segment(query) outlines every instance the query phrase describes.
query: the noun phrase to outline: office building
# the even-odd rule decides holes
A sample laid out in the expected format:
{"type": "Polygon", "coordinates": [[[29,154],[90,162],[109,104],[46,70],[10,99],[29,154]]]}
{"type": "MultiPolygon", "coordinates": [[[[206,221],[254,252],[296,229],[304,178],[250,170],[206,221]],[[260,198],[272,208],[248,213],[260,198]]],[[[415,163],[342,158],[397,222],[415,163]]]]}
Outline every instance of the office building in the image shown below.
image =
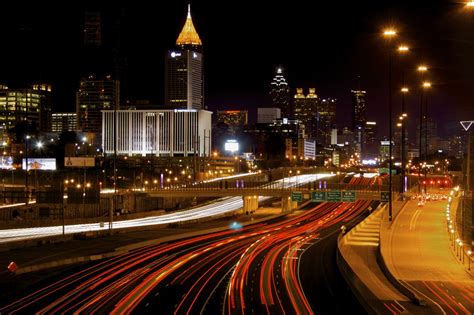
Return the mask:
{"type": "Polygon", "coordinates": [[[281,109],[279,108],[258,108],[257,111],[257,123],[260,124],[268,124],[278,119],[281,119],[281,109]]]}
{"type": "Polygon", "coordinates": [[[302,88],[297,88],[294,97],[294,118],[298,120],[305,126],[305,130],[307,134],[310,139],[316,139],[318,131],[317,127],[319,105],[320,101],[316,93],[314,88],[309,88],[309,92],[306,96],[302,88]]]}
{"type": "MultiPolygon", "coordinates": [[[[437,132],[437,124],[432,118],[428,117],[424,121],[422,126],[421,143],[421,157],[424,158],[428,155],[434,153],[436,148],[437,132]]],[[[418,123],[417,130],[416,140],[417,142],[417,146],[420,147],[420,126],[418,123]]]]}
{"type": "Polygon", "coordinates": [[[0,137],[6,139],[8,130],[9,130],[21,122],[26,122],[29,126],[31,131],[49,132],[51,129],[51,85],[45,84],[36,84],[31,87],[27,88],[10,89],[7,85],[0,85],[0,137]]]}
{"type": "Polygon", "coordinates": [[[358,90],[351,90],[352,98],[352,130],[355,136],[355,141],[356,153],[362,156],[363,155],[364,129],[366,121],[365,113],[366,109],[365,101],[366,91],[358,90]]]}
{"type": "Polygon", "coordinates": [[[377,136],[378,131],[377,127],[377,123],[374,121],[366,121],[364,129],[364,136],[361,150],[363,159],[372,159],[379,156],[379,142],[377,136]]]}
{"type": "Polygon", "coordinates": [[[366,91],[358,90],[351,90],[352,98],[352,129],[354,132],[356,131],[358,126],[363,127],[365,126],[366,118],[365,116],[366,112],[366,105],[365,103],[366,91]]]}
{"type": "Polygon", "coordinates": [[[248,110],[223,110],[221,111],[217,111],[217,123],[223,123],[227,125],[230,133],[236,135],[237,131],[243,129],[248,123],[248,110]]]}
{"type": "Polygon", "coordinates": [[[144,156],[148,155],[168,157],[197,155],[202,156],[209,156],[211,151],[211,112],[204,110],[117,110],[116,115],[116,149],[114,145],[114,110],[103,110],[102,115],[102,146],[105,154],[113,154],[115,149],[119,155],[139,155],[144,156]]]}
{"type": "Polygon", "coordinates": [[[66,131],[76,131],[77,129],[77,113],[67,112],[59,112],[57,113],[53,113],[52,116],[52,132],[56,132],[60,133],[66,131]]]}
{"type": "Polygon", "coordinates": [[[180,109],[204,109],[204,90],[203,67],[202,42],[195,28],[191,17],[190,6],[188,6],[188,14],[183,28],[176,41],[177,49],[168,51],[166,56],[165,71],[165,105],[167,108],[180,109]]]}
{"type": "Polygon", "coordinates": [[[76,108],[78,129],[83,132],[96,133],[100,133],[102,129],[102,116],[101,111],[104,110],[119,108],[119,101],[120,97],[119,92],[119,82],[110,78],[109,76],[102,80],[97,79],[93,76],[89,76],[89,78],[81,80],[79,89],[76,95],[76,108]]]}
{"type": "Polygon", "coordinates": [[[85,11],[84,21],[83,38],[83,42],[85,46],[101,46],[102,41],[101,22],[101,15],[99,11],[85,11]]]}
{"type": "Polygon", "coordinates": [[[281,118],[293,118],[293,114],[291,110],[290,103],[290,89],[288,84],[283,74],[283,70],[280,67],[276,69],[276,73],[273,79],[270,84],[270,95],[271,99],[272,107],[279,108],[281,111],[281,118]]]}
{"type": "Polygon", "coordinates": [[[330,98],[320,99],[318,106],[316,121],[316,142],[318,149],[321,153],[325,148],[331,145],[331,137],[332,131],[335,127],[336,123],[336,113],[337,99],[330,98]]]}

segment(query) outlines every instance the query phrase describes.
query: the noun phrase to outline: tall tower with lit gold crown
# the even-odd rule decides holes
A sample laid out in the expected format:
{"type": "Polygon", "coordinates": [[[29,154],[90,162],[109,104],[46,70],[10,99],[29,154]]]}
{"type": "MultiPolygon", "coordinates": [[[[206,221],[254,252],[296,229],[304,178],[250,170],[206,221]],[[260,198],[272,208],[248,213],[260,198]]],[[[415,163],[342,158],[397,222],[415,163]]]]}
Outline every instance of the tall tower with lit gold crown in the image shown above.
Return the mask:
{"type": "Polygon", "coordinates": [[[188,5],[188,12],[186,20],[181,32],[176,41],[177,48],[173,50],[169,50],[166,56],[165,77],[165,104],[168,108],[181,109],[204,109],[204,91],[203,68],[202,42],[194,26],[191,16],[190,5],[188,5]]]}

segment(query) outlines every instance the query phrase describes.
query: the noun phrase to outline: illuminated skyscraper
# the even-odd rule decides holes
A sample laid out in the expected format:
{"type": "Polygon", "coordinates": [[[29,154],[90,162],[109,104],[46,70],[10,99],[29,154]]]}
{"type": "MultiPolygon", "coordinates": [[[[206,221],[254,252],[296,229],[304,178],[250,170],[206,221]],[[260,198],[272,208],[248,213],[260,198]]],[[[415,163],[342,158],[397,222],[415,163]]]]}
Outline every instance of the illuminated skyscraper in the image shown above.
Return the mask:
{"type": "Polygon", "coordinates": [[[195,28],[191,17],[190,6],[188,6],[188,14],[183,28],[176,41],[176,45],[178,49],[168,51],[166,58],[165,75],[165,105],[170,108],[181,109],[200,109],[204,108],[204,91],[203,68],[202,42],[195,28]]]}
{"type": "Polygon", "coordinates": [[[47,132],[51,131],[51,85],[45,84],[36,84],[29,88],[10,89],[4,85],[0,85],[0,140],[6,139],[7,131],[22,122],[27,122],[31,130],[47,132]]]}
{"type": "Polygon", "coordinates": [[[377,134],[378,130],[377,127],[377,123],[374,121],[367,121],[364,127],[364,136],[362,148],[363,148],[362,153],[363,153],[362,158],[365,159],[372,159],[378,156],[380,142],[378,141],[377,134]]]}
{"type": "Polygon", "coordinates": [[[317,123],[316,121],[317,129],[316,139],[318,150],[320,153],[323,149],[331,144],[331,133],[336,124],[336,110],[337,100],[330,98],[320,100],[318,105],[317,116],[317,123]]]}
{"type": "Polygon", "coordinates": [[[279,67],[276,71],[276,74],[272,81],[270,85],[270,95],[272,103],[272,107],[281,108],[281,114],[282,118],[292,118],[293,114],[291,110],[290,103],[290,91],[289,86],[283,74],[283,70],[279,67]]]}
{"type": "Polygon", "coordinates": [[[309,92],[306,96],[302,88],[297,88],[294,97],[294,118],[300,121],[305,127],[305,131],[309,138],[313,139],[317,139],[317,120],[318,108],[320,101],[316,93],[315,92],[315,88],[309,88],[309,92]]]}
{"type": "Polygon", "coordinates": [[[87,79],[81,80],[79,89],[76,98],[76,107],[78,128],[84,132],[99,133],[101,132],[102,124],[102,110],[119,108],[119,82],[108,77],[103,80],[96,79],[96,78],[92,76],[87,79]]]}
{"type": "Polygon", "coordinates": [[[59,133],[65,131],[73,131],[77,130],[77,113],[67,112],[59,112],[57,113],[53,113],[52,116],[52,127],[51,131],[53,132],[57,132],[59,133]]]}
{"type": "Polygon", "coordinates": [[[366,108],[365,103],[365,99],[366,91],[358,90],[351,90],[352,98],[352,128],[354,132],[356,131],[357,127],[361,126],[362,127],[366,126],[365,125],[366,119],[365,114],[366,108]]]}
{"type": "MultiPolygon", "coordinates": [[[[423,157],[430,154],[434,153],[436,147],[437,131],[437,124],[431,117],[427,117],[422,126],[421,148],[422,148],[421,156],[423,157]]],[[[420,146],[420,126],[418,123],[417,129],[417,133],[416,137],[417,141],[417,146],[420,146]]]]}
{"type": "Polygon", "coordinates": [[[248,123],[248,110],[225,110],[223,111],[217,111],[217,123],[223,123],[227,125],[231,134],[236,134],[238,130],[242,130],[248,123]]]}
{"type": "Polygon", "coordinates": [[[362,155],[365,123],[366,123],[365,110],[366,112],[365,99],[366,91],[358,90],[351,90],[352,98],[352,130],[355,136],[355,141],[356,153],[362,155]]]}

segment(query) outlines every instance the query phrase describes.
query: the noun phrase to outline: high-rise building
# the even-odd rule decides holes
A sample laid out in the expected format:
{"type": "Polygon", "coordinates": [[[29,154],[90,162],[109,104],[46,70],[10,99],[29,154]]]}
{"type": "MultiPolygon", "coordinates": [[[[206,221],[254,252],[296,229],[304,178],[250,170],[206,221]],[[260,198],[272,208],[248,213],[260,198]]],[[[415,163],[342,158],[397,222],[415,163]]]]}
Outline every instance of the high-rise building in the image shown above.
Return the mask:
{"type": "Polygon", "coordinates": [[[83,132],[100,133],[102,126],[102,115],[100,111],[110,109],[118,109],[120,96],[119,95],[119,82],[108,77],[100,81],[91,75],[89,78],[81,80],[79,89],[76,95],[76,108],[78,128],[83,132]]]}
{"type": "Polygon", "coordinates": [[[270,85],[270,94],[272,105],[272,107],[280,108],[282,117],[285,118],[293,118],[293,114],[291,110],[290,103],[290,89],[288,83],[283,75],[283,71],[280,67],[276,69],[276,73],[270,85]]]}
{"type": "Polygon", "coordinates": [[[366,91],[358,90],[351,90],[352,98],[352,130],[355,132],[358,126],[364,127],[365,125],[366,119],[365,114],[366,110],[365,99],[366,91]]]}
{"type": "Polygon", "coordinates": [[[360,156],[364,155],[363,149],[364,135],[364,129],[366,120],[365,113],[366,109],[365,100],[366,91],[358,90],[351,90],[352,98],[352,130],[355,136],[355,145],[356,151],[360,156]]]}
{"type": "Polygon", "coordinates": [[[53,132],[57,132],[59,133],[65,131],[73,131],[77,130],[77,113],[67,112],[59,112],[57,113],[53,113],[52,116],[52,126],[51,131],[53,132]]]}
{"type": "Polygon", "coordinates": [[[302,88],[297,88],[294,97],[294,118],[300,121],[305,127],[306,132],[309,138],[316,139],[318,131],[317,128],[317,121],[319,105],[320,101],[316,93],[314,88],[309,88],[309,92],[306,96],[302,88]]]}
{"type": "Polygon", "coordinates": [[[452,156],[456,157],[458,159],[462,159],[464,155],[465,148],[466,146],[464,145],[465,141],[463,141],[463,137],[459,136],[454,136],[449,139],[450,142],[449,155],[452,156]]]}
{"type": "Polygon", "coordinates": [[[51,85],[45,84],[36,84],[29,88],[8,89],[8,86],[0,85],[0,137],[6,140],[6,132],[22,121],[26,121],[32,130],[38,131],[49,132],[51,129],[51,85]]]}
{"type": "Polygon", "coordinates": [[[225,110],[221,111],[217,111],[217,123],[225,123],[229,128],[230,133],[235,135],[238,130],[244,128],[244,126],[248,124],[248,110],[225,110]]]}
{"type": "MultiPolygon", "coordinates": [[[[426,155],[432,154],[435,150],[436,146],[437,134],[437,124],[432,118],[428,117],[423,123],[421,133],[421,157],[426,157],[426,155]]],[[[416,139],[418,148],[420,145],[420,126],[418,123],[417,130],[417,135],[416,139]]]]}
{"type": "Polygon", "coordinates": [[[279,108],[258,108],[257,111],[257,123],[260,124],[266,124],[271,123],[276,120],[281,118],[281,109],[279,108]]]}
{"type": "Polygon", "coordinates": [[[202,42],[195,28],[191,17],[190,6],[188,6],[188,14],[183,28],[176,41],[176,45],[178,49],[168,51],[166,58],[165,73],[165,105],[170,108],[181,109],[200,109],[204,108],[204,90],[203,67],[202,42]]]}
{"type": "Polygon", "coordinates": [[[39,125],[39,131],[44,132],[50,132],[52,124],[51,118],[52,104],[52,87],[50,84],[46,84],[42,83],[43,84],[33,84],[32,88],[35,93],[39,95],[41,100],[40,110],[39,125]]]}
{"type": "Polygon", "coordinates": [[[88,9],[84,14],[82,34],[83,43],[81,47],[79,63],[80,77],[88,77],[92,75],[99,78],[109,76],[120,82],[120,88],[121,104],[125,104],[128,99],[127,88],[127,59],[123,41],[127,38],[124,34],[125,16],[126,11],[122,8],[108,8],[105,15],[104,10],[94,9],[88,9]]]}
{"type": "Polygon", "coordinates": [[[377,136],[378,129],[377,128],[377,123],[374,121],[366,121],[364,128],[364,136],[362,148],[362,159],[371,159],[379,156],[379,143],[377,136]]]}
{"type": "Polygon", "coordinates": [[[86,11],[85,14],[83,34],[83,41],[85,46],[101,46],[102,41],[101,22],[101,15],[99,11],[86,11]]]}
{"type": "Polygon", "coordinates": [[[316,137],[316,141],[318,148],[319,153],[326,147],[331,146],[331,136],[332,130],[336,124],[336,113],[337,99],[329,98],[325,98],[320,101],[317,109],[316,126],[317,132],[316,137]]]}

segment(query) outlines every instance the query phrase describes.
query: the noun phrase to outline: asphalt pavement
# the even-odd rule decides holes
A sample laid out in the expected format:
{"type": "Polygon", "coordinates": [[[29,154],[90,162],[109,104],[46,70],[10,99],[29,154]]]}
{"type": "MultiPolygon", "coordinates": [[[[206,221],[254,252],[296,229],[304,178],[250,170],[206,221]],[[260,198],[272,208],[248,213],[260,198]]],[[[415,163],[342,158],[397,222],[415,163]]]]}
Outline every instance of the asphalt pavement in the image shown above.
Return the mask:
{"type": "MultiPolygon", "coordinates": [[[[410,200],[391,224],[387,220],[383,223],[381,231],[381,250],[387,265],[394,277],[411,290],[425,299],[428,307],[432,308],[432,313],[447,314],[474,314],[474,280],[471,274],[467,271],[466,264],[462,264],[450,247],[451,241],[447,227],[446,214],[447,200],[439,200],[433,201],[427,201],[423,206],[419,206],[417,200],[410,200]]],[[[447,190],[437,192],[447,194],[447,190]]],[[[455,205],[452,211],[456,210],[455,205]]]]}

